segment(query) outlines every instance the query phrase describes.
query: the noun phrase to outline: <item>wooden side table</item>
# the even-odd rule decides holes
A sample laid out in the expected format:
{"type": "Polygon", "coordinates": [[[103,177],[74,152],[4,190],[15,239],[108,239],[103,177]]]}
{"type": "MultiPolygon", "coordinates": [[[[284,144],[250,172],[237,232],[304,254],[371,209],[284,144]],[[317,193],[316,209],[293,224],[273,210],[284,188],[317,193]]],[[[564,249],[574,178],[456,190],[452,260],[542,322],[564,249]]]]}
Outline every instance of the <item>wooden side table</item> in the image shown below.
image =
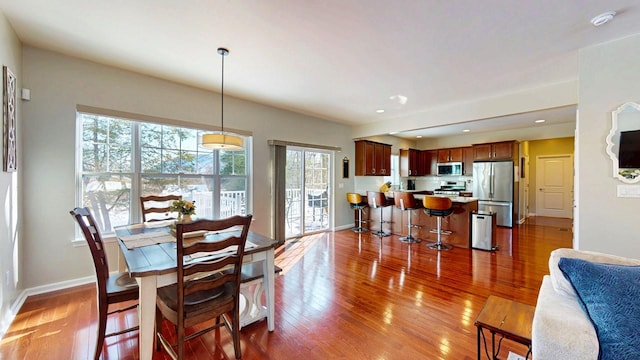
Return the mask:
{"type": "Polygon", "coordinates": [[[492,347],[491,352],[492,360],[498,359],[495,350],[495,334],[527,346],[528,350],[526,356],[527,359],[531,352],[531,337],[533,316],[535,308],[532,306],[495,296],[490,295],[487,299],[481,311],[474,322],[477,329],[477,348],[478,360],[481,360],[481,340],[483,329],[488,329],[491,333],[491,337],[492,347]]]}

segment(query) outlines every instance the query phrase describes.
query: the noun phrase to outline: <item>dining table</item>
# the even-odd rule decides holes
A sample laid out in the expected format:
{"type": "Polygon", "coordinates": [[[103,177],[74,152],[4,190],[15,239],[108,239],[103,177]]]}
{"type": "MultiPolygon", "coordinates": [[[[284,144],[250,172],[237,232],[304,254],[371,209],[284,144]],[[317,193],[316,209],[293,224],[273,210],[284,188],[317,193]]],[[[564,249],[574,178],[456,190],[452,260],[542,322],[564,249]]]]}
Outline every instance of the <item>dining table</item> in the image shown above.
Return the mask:
{"type": "MultiPolygon", "coordinates": [[[[175,238],[168,226],[158,227],[145,224],[135,224],[116,228],[115,232],[118,244],[130,276],[136,279],[139,287],[139,359],[144,360],[152,360],[154,349],[156,302],[157,289],[177,282],[177,254],[175,238]]],[[[262,235],[249,230],[243,258],[245,263],[262,264],[262,272],[266,302],[265,306],[268,331],[273,331],[275,327],[274,315],[275,311],[275,274],[274,251],[282,242],[262,235]]],[[[223,236],[217,233],[206,233],[199,236],[206,236],[206,241],[215,241],[216,236],[223,236]]]]}

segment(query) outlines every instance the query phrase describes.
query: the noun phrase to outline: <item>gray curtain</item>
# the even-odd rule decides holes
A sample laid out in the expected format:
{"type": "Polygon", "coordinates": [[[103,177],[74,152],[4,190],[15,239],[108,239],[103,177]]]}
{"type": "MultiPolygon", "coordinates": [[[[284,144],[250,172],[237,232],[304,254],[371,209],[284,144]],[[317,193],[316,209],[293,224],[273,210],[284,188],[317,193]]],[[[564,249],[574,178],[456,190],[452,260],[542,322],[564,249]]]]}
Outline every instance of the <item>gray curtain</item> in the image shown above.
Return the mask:
{"type": "Polygon", "coordinates": [[[286,215],[285,211],[286,195],[286,146],[280,145],[272,145],[273,149],[273,187],[272,191],[273,197],[273,201],[272,205],[273,209],[273,226],[274,232],[273,237],[278,240],[285,240],[286,234],[286,215]]]}

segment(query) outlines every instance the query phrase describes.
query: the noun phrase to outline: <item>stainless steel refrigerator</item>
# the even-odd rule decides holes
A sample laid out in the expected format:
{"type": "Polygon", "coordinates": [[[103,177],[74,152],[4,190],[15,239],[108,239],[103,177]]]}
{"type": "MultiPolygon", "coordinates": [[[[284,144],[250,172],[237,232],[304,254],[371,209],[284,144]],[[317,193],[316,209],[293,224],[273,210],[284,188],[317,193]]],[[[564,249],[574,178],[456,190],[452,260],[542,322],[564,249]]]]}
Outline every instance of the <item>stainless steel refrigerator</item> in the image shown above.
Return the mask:
{"type": "Polygon", "coordinates": [[[473,167],[473,196],[478,198],[478,211],[485,213],[491,212],[496,214],[496,225],[501,226],[512,227],[513,221],[512,215],[513,213],[514,165],[512,161],[503,161],[501,162],[474,162],[473,167]]]}

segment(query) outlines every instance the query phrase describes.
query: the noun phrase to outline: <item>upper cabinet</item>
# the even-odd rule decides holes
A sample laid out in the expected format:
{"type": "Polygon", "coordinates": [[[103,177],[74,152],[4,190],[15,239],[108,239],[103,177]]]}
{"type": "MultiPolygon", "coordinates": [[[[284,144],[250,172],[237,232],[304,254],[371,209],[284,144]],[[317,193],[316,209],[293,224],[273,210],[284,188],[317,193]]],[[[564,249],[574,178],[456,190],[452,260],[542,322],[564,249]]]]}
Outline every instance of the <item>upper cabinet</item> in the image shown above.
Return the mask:
{"type": "Polygon", "coordinates": [[[466,176],[472,176],[473,174],[473,164],[474,158],[473,147],[469,146],[468,147],[464,147],[462,148],[463,158],[463,175],[466,176]]]}
{"type": "Polygon", "coordinates": [[[448,148],[446,149],[441,149],[437,150],[438,158],[437,163],[453,162],[459,162],[463,161],[463,153],[462,148],[448,148]]]}
{"type": "Polygon", "coordinates": [[[358,176],[370,175],[381,176],[386,176],[390,175],[391,153],[391,145],[364,140],[355,141],[356,153],[355,175],[358,176]]]}
{"type": "Polygon", "coordinates": [[[421,155],[422,151],[417,150],[413,149],[400,149],[400,176],[404,177],[411,176],[419,176],[424,175],[424,170],[420,166],[421,160],[421,155]]]}
{"type": "Polygon", "coordinates": [[[430,175],[437,175],[438,150],[420,150],[419,167],[419,176],[430,175]]]}
{"type": "Polygon", "coordinates": [[[501,142],[481,144],[477,144],[473,145],[473,159],[476,161],[482,161],[513,160],[514,148],[515,141],[504,141],[506,142],[501,142]]]}

